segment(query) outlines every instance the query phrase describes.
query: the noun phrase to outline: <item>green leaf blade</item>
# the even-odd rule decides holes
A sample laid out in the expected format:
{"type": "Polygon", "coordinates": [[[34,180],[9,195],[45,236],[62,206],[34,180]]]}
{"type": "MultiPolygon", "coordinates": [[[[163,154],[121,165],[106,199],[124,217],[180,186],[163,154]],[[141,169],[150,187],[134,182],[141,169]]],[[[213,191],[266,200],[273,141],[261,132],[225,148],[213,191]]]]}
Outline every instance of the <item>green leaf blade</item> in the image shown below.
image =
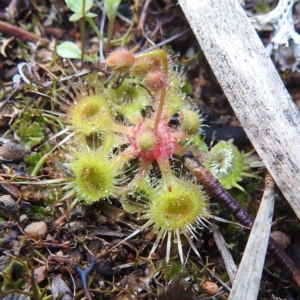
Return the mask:
{"type": "Polygon", "coordinates": [[[75,22],[79,20],[83,17],[82,13],[74,13],[69,19],[70,22],[75,22]]]}
{"type": "Polygon", "coordinates": [[[88,14],[87,12],[85,16],[91,18],[97,17],[98,15],[94,13],[88,12],[88,14]]]}
{"type": "Polygon", "coordinates": [[[121,0],[105,0],[104,3],[104,10],[107,15],[109,19],[114,18],[117,12],[117,10],[120,4],[121,0]]]}
{"type": "Polygon", "coordinates": [[[71,42],[70,42],[66,41],[68,42],[64,42],[55,48],[58,55],[64,58],[80,59],[81,57],[81,51],[77,45],[71,42]]]}
{"type": "MultiPolygon", "coordinates": [[[[65,0],[66,3],[70,10],[76,13],[80,13],[82,14],[83,10],[82,12],[83,1],[73,0],[65,0]]],[[[91,9],[93,5],[93,0],[86,0],[85,2],[85,6],[84,13],[88,12],[91,9]]]]}

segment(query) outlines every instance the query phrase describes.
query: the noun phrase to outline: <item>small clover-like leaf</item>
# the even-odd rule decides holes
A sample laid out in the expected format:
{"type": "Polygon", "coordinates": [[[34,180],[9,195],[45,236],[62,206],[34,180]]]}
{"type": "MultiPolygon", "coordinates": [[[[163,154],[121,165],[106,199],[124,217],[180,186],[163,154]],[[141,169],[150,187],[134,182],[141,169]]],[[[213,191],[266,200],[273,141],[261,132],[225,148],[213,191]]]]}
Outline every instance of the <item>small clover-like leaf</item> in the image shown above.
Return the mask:
{"type": "Polygon", "coordinates": [[[41,143],[44,139],[43,124],[40,124],[37,122],[23,121],[21,125],[19,126],[18,130],[18,134],[22,141],[25,145],[26,148],[31,148],[41,143]]]}
{"type": "Polygon", "coordinates": [[[78,12],[75,13],[72,15],[71,16],[69,19],[70,22],[75,22],[79,20],[83,17],[82,13],[76,13],[78,12]]]}
{"type": "Polygon", "coordinates": [[[93,18],[97,16],[97,14],[89,12],[87,12],[85,16],[86,18],[90,17],[88,18],[93,18]]]}
{"type": "MultiPolygon", "coordinates": [[[[82,14],[84,12],[82,11],[83,1],[81,0],[65,0],[67,5],[71,11],[75,12],[76,13],[82,14]]],[[[85,6],[84,13],[88,12],[91,8],[93,4],[93,0],[85,0],[85,6]]]]}
{"type": "Polygon", "coordinates": [[[42,154],[37,152],[33,152],[29,154],[24,157],[24,160],[28,165],[33,166],[41,159],[42,155],[42,154]]]}
{"type": "Polygon", "coordinates": [[[68,42],[63,42],[63,43],[56,47],[57,54],[62,57],[65,58],[80,59],[81,57],[81,51],[79,47],[75,44],[72,42],[70,42],[66,41],[68,42]]]}
{"type": "Polygon", "coordinates": [[[34,168],[39,161],[42,157],[42,154],[37,152],[31,152],[31,153],[25,156],[24,159],[24,160],[29,167],[27,168],[27,172],[31,173],[34,169],[34,168]]]}

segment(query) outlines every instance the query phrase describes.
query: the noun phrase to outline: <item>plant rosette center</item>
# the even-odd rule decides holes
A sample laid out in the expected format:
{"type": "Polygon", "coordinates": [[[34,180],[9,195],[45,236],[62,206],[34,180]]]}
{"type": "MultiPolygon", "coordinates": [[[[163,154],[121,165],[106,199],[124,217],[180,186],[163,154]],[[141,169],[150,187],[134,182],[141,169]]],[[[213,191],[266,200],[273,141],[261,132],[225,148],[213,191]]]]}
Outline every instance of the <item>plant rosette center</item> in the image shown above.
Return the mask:
{"type": "Polygon", "coordinates": [[[131,145],[141,158],[148,160],[166,159],[173,155],[179,148],[179,144],[174,129],[164,122],[159,123],[157,132],[154,133],[153,127],[143,121],[137,128],[134,132],[132,137],[128,137],[131,145]]]}

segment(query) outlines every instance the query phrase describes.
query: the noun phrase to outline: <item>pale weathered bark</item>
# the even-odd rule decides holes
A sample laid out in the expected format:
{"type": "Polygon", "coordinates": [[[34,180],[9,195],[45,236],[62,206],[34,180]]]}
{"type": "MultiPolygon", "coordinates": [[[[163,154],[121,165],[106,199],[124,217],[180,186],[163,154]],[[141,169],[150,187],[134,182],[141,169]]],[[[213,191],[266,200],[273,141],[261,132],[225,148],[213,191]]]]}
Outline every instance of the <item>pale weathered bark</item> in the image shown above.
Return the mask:
{"type": "Polygon", "coordinates": [[[242,125],[253,145],[277,184],[296,213],[300,218],[300,117],[298,111],[286,90],[270,58],[242,8],[237,0],[178,0],[189,22],[210,65],[242,125]]]}

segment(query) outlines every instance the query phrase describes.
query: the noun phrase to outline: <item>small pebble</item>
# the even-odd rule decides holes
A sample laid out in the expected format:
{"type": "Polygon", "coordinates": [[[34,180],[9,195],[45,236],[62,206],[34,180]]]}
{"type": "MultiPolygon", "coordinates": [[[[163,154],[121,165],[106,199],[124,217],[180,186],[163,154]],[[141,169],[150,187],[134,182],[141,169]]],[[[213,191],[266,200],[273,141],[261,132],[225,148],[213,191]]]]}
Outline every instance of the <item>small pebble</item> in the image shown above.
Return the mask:
{"type": "Polygon", "coordinates": [[[47,268],[46,266],[42,266],[40,267],[39,267],[35,269],[34,270],[34,278],[37,283],[39,283],[43,281],[47,276],[47,268]]]}
{"type": "Polygon", "coordinates": [[[16,208],[16,203],[12,196],[8,194],[6,195],[4,195],[0,196],[0,204],[1,208],[5,210],[7,212],[11,214],[16,211],[17,207],[16,208]]]}
{"type": "Polygon", "coordinates": [[[22,214],[21,216],[20,214],[19,221],[20,223],[24,222],[28,220],[28,216],[26,214],[22,214]]]}
{"type": "Polygon", "coordinates": [[[34,240],[39,240],[44,238],[46,234],[48,229],[46,223],[42,221],[38,221],[40,222],[34,222],[30,224],[25,227],[24,232],[31,238],[36,239],[34,240]]]}
{"type": "Polygon", "coordinates": [[[30,150],[23,147],[15,143],[9,141],[9,142],[4,143],[2,142],[3,138],[0,142],[0,156],[2,159],[14,161],[18,161],[22,160],[25,155],[30,153],[30,150]]]}
{"type": "Polygon", "coordinates": [[[63,257],[64,255],[63,251],[58,251],[56,254],[56,256],[63,257]]]}
{"type": "Polygon", "coordinates": [[[212,282],[208,281],[207,281],[203,283],[201,287],[204,293],[210,295],[214,295],[218,293],[219,291],[218,285],[212,282]]]}
{"type": "Polygon", "coordinates": [[[283,232],[279,231],[274,231],[270,233],[270,235],[276,242],[277,243],[284,249],[291,244],[291,237],[283,232]]]}

